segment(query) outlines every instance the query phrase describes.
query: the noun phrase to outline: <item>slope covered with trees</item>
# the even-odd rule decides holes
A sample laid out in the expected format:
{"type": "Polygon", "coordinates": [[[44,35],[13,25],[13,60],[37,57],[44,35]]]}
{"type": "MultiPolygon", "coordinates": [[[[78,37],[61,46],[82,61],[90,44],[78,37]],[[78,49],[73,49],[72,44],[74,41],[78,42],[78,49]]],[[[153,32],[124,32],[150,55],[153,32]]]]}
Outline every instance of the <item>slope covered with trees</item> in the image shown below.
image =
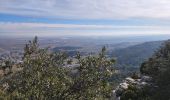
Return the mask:
{"type": "Polygon", "coordinates": [[[112,52],[113,54],[116,58],[117,62],[117,66],[123,67],[121,66],[130,67],[140,67],[140,64],[145,61],[154,54],[154,53],[158,48],[159,50],[159,48],[163,42],[164,41],[155,41],[151,42],[147,42],[133,46],[127,47],[128,48],[118,49],[112,52]]]}
{"type": "Polygon", "coordinates": [[[155,92],[153,94],[152,99],[155,100],[169,100],[170,98],[170,72],[169,74],[170,70],[170,40],[169,40],[164,43],[164,45],[160,48],[161,49],[157,51],[149,60],[145,62],[141,65],[141,69],[140,70],[142,74],[147,75],[152,77],[155,85],[156,87],[155,92]]]}
{"type": "MultiPolygon", "coordinates": [[[[151,77],[151,83],[146,83],[140,82],[146,85],[145,86],[141,88],[137,87],[133,84],[131,84],[129,85],[127,90],[125,90],[123,94],[120,96],[121,100],[170,100],[170,72],[170,40],[168,40],[162,45],[160,49],[155,52],[152,57],[151,57],[146,61],[141,64],[140,71],[142,76],[147,76],[151,77]]],[[[140,80],[139,78],[138,80],[140,80]]],[[[139,86],[138,84],[137,86],[139,86]]]]}

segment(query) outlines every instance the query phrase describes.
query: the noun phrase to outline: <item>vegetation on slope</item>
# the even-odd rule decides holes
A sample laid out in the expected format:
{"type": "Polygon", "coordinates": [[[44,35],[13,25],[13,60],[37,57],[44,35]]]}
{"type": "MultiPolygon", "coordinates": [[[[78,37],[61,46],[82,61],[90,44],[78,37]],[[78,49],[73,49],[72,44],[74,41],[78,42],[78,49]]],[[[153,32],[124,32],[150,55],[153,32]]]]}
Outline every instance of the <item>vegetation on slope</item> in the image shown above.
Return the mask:
{"type": "Polygon", "coordinates": [[[154,54],[154,53],[158,48],[159,50],[159,48],[163,42],[161,41],[156,41],[152,42],[148,42],[140,44],[133,46],[131,46],[126,48],[120,49],[116,49],[118,50],[113,51],[113,55],[118,59],[116,59],[117,61],[117,65],[121,67],[123,66],[128,67],[140,67],[141,63],[145,61],[154,54]]]}
{"type": "Polygon", "coordinates": [[[155,53],[152,58],[151,58],[147,61],[142,64],[141,69],[141,73],[145,75],[151,76],[154,80],[154,82],[157,88],[156,88],[154,93],[152,97],[153,99],[154,100],[169,100],[170,98],[170,72],[169,74],[170,70],[170,40],[169,40],[164,43],[164,44],[160,49],[160,50],[155,53]]]}
{"type": "Polygon", "coordinates": [[[135,86],[133,84],[129,87],[128,88],[121,97],[121,100],[169,100],[170,98],[170,72],[170,40],[167,40],[157,52],[155,52],[153,56],[143,63],[142,64],[140,68],[140,71],[142,75],[146,75],[152,78],[152,83],[150,83],[149,87],[145,86],[147,87],[139,88],[135,88],[135,86]]]}

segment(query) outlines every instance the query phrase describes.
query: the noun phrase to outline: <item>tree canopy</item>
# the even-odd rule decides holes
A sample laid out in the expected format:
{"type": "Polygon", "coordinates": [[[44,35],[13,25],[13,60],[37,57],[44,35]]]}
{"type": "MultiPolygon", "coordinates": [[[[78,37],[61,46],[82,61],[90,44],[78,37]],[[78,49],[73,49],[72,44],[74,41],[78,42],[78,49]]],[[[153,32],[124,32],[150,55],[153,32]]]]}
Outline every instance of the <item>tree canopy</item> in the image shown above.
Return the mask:
{"type": "Polygon", "coordinates": [[[170,72],[169,74],[170,70],[170,40],[169,40],[165,42],[160,49],[156,52],[155,53],[152,58],[151,58],[147,61],[142,64],[141,69],[141,73],[145,75],[151,76],[153,79],[156,86],[157,87],[153,96],[153,99],[156,100],[169,100],[170,98],[170,72]]]}
{"type": "Polygon", "coordinates": [[[49,52],[48,48],[39,48],[38,42],[38,38],[36,36],[33,41],[29,41],[29,43],[25,46],[24,50],[23,63],[17,65],[23,69],[6,77],[1,80],[2,93],[0,92],[2,95],[1,97],[5,99],[14,99],[19,100],[23,99],[30,100],[57,100],[72,100],[79,99],[92,100],[96,99],[100,100],[107,99],[111,98],[113,88],[112,81],[109,80],[114,73],[113,65],[115,61],[114,59],[110,59],[105,56],[105,50],[106,52],[105,46],[97,56],[93,56],[91,55],[83,57],[78,52],[75,59],[77,60],[75,66],[72,67],[66,66],[71,64],[70,60],[66,53],[59,52],[53,53],[49,52]]]}

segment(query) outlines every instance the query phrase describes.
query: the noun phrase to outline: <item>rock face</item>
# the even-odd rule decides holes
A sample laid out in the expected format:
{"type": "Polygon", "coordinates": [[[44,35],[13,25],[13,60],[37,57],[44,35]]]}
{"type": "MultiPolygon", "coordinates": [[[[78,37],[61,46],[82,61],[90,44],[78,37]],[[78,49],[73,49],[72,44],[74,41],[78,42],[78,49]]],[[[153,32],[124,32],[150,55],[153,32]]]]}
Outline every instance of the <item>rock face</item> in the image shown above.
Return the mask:
{"type": "Polygon", "coordinates": [[[127,90],[129,85],[132,85],[138,88],[139,89],[140,89],[145,86],[149,86],[152,85],[152,78],[148,76],[141,76],[139,77],[135,79],[134,79],[130,77],[128,77],[121,83],[119,85],[113,92],[116,96],[116,99],[114,100],[120,100],[121,95],[127,90]]]}

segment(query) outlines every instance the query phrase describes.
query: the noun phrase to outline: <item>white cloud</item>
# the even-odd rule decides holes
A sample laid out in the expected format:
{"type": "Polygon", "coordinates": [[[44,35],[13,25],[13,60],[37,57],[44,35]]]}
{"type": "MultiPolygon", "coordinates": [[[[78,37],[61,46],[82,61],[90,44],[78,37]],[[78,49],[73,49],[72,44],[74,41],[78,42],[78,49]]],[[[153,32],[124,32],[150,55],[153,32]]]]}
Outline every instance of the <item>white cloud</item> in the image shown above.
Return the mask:
{"type": "Polygon", "coordinates": [[[35,36],[35,35],[42,36],[50,36],[69,35],[83,35],[91,36],[93,35],[102,36],[100,35],[105,36],[109,35],[113,36],[130,35],[142,35],[161,34],[170,34],[170,27],[168,26],[121,26],[103,25],[85,25],[67,24],[53,24],[35,23],[12,23],[0,22],[0,35],[8,34],[9,35],[16,35],[35,36]]]}
{"type": "Polygon", "coordinates": [[[60,18],[75,19],[118,19],[137,18],[154,18],[165,19],[169,19],[170,15],[170,0],[0,0],[0,13],[6,13],[20,15],[44,17],[60,18]]]}

